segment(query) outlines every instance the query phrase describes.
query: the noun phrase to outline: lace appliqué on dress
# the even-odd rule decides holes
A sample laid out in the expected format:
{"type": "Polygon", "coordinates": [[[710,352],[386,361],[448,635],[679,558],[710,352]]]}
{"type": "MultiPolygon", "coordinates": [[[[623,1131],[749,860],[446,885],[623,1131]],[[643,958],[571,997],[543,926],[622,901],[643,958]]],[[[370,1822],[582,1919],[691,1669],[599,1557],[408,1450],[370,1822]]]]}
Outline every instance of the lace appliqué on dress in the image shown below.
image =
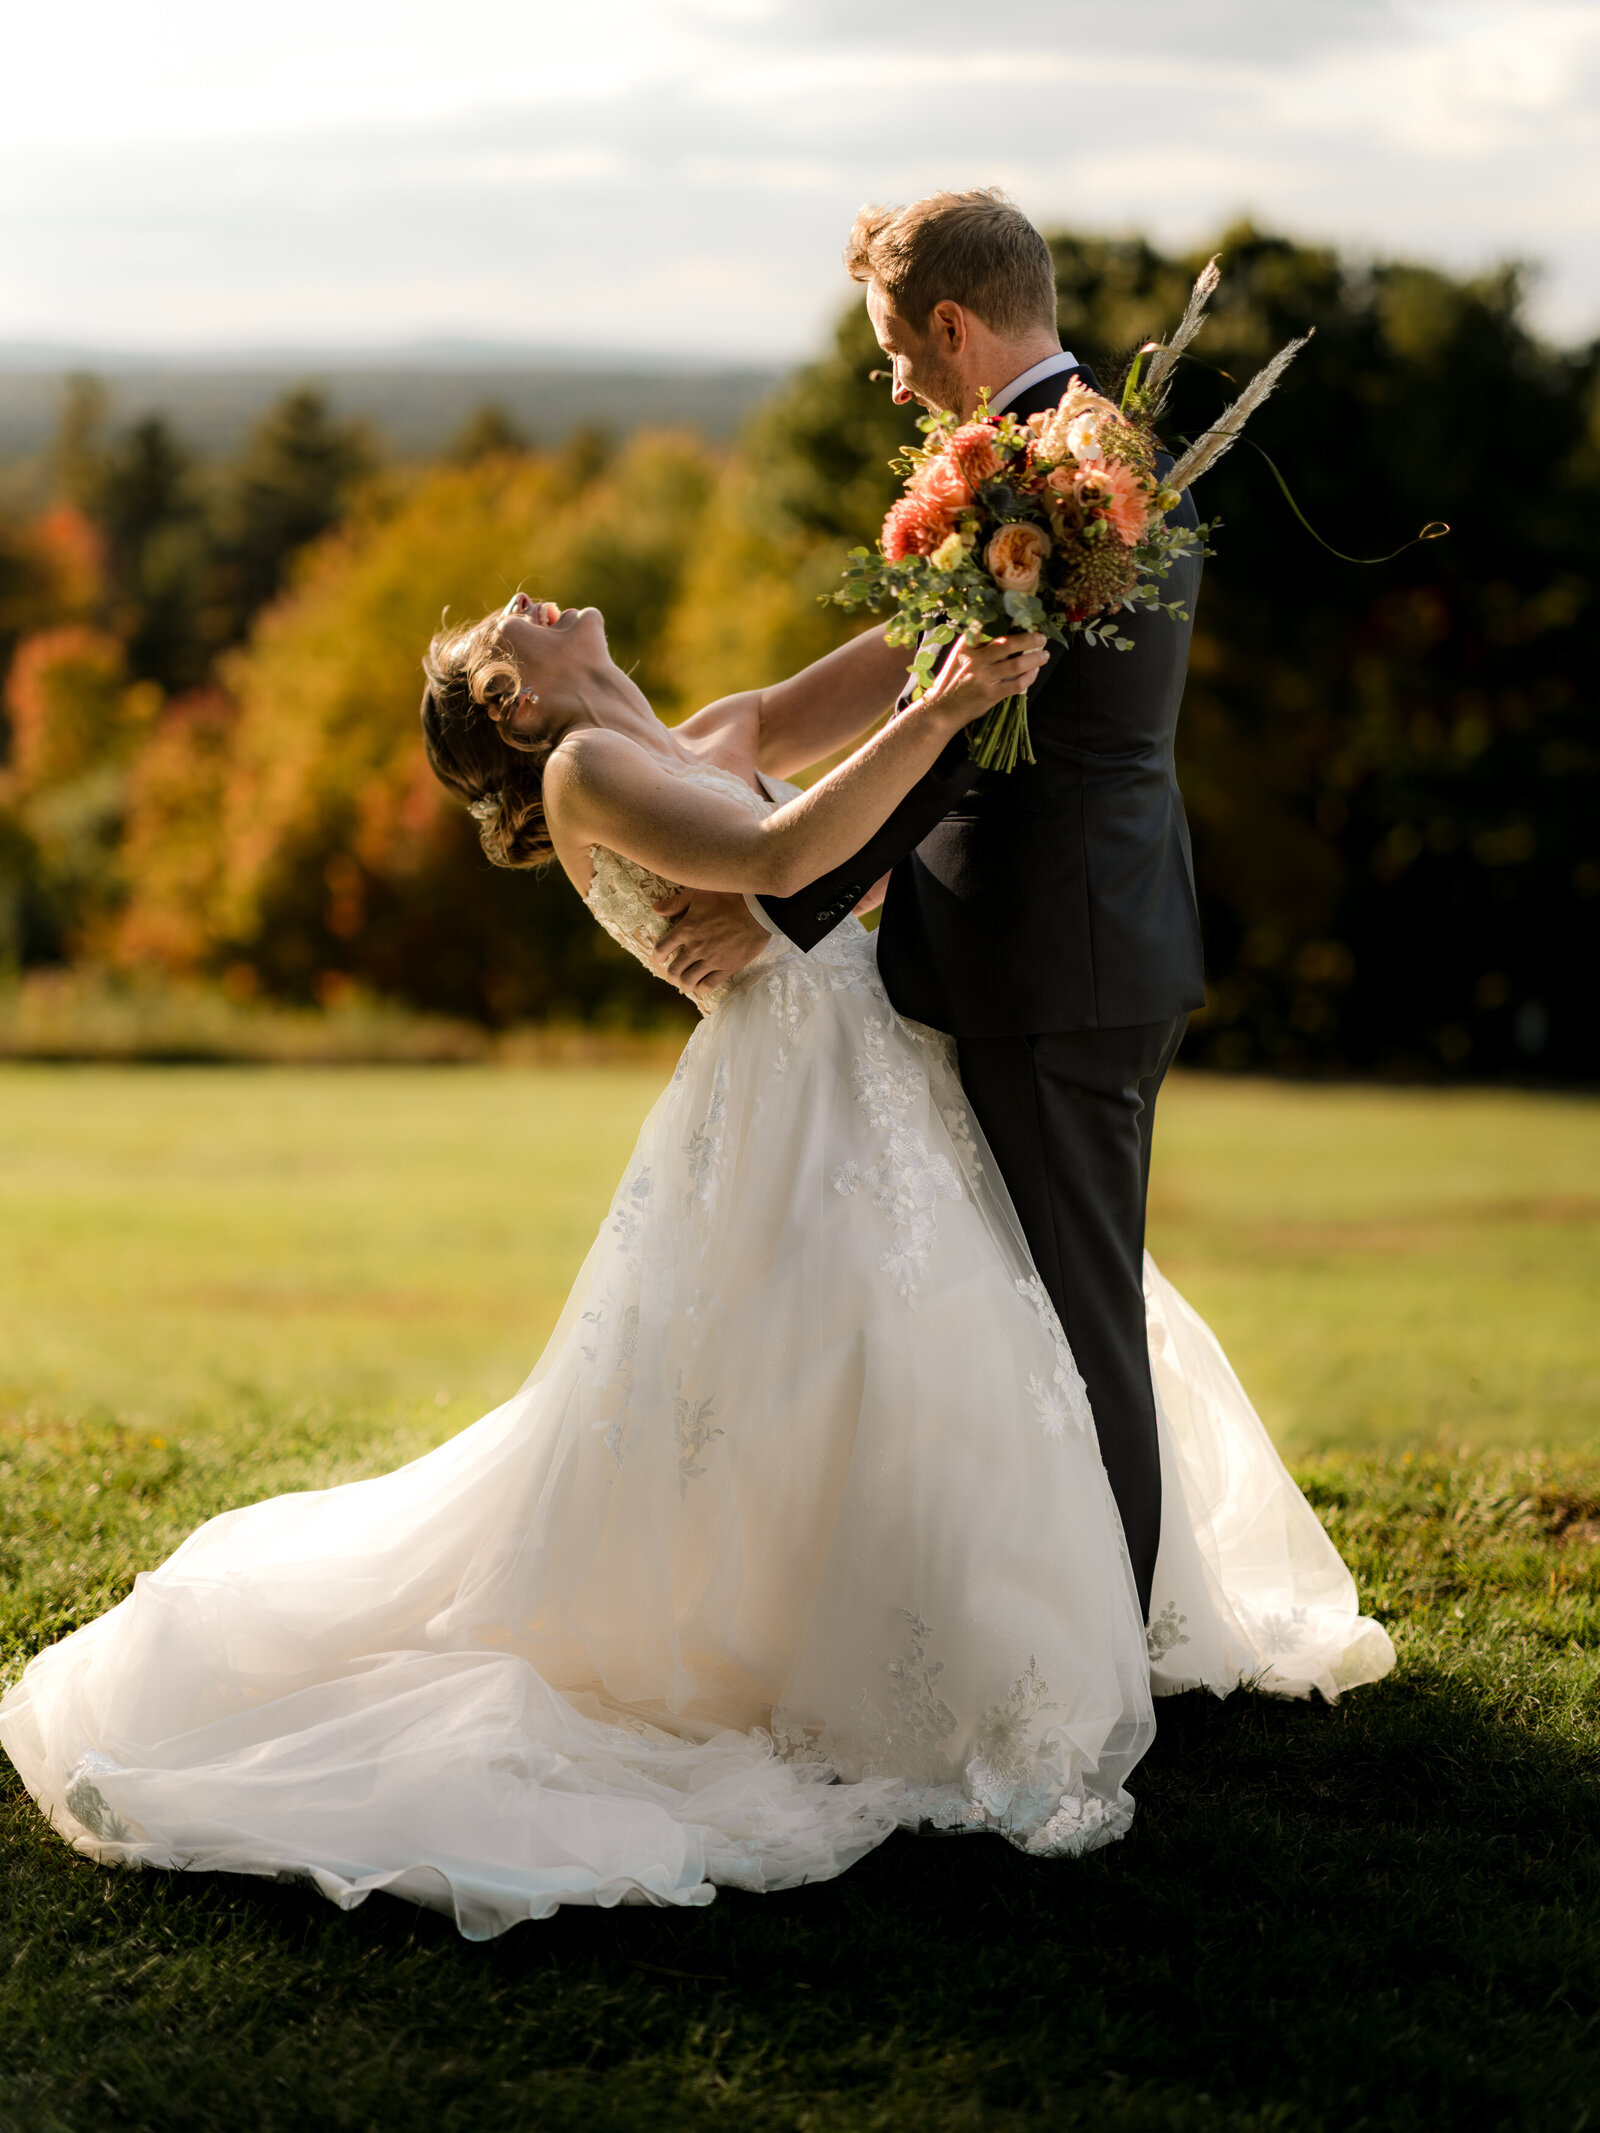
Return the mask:
{"type": "Polygon", "coordinates": [[[909,1631],[905,1653],[887,1663],[890,1682],[886,1710],[878,1710],[864,1690],[859,1707],[859,1730],[865,1772],[936,1782],[948,1773],[949,1761],[942,1744],[956,1728],[956,1715],[938,1695],[936,1685],[945,1662],[928,1658],[931,1627],[912,1611],[905,1610],[909,1631]]]}
{"type": "Polygon", "coordinates": [[[689,1163],[689,1190],[694,1201],[708,1217],[714,1213],[720,1179],[727,1106],[728,1063],[725,1055],[717,1058],[709,1102],[705,1116],[684,1141],[682,1151],[689,1163]]]}
{"type": "Polygon", "coordinates": [[[963,1167],[970,1178],[982,1178],[985,1174],[978,1152],[969,1114],[959,1106],[950,1106],[941,1110],[941,1116],[963,1167]]]}
{"type": "Polygon", "coordinates": [[[109,1844],[132,1844],[145,1834],[110,1806],[95,1779],[116,1774],[119,1766],[94,1750],[82,1755],[70,1776],[64,1797],[67,1809],[94,1838],[109,1844]]]}
{"type": "Polygon", "coordinates": [[[1064,1794],[1055,1813],[1029,1836],[1024,1848],[1032,1856],[1074,1857],[1095,1849],[1125,1833],[1131,1822],[1131,1808],[1115,1806],[1092,1794],[1064,1794]]]}
{"type": "MultiPolygon", "coordinates": [[[[619,1302],[614,1285],[582,1315],[581,1323],[590,1330],[579,1339],[583,1359],[592,1366],[591,1388],[597,1393],[616,1388],[616,1402],[611,1411],[593,1424],[619,1471],[633,1447],[634,1431],[630,1410],[640,1317],[637,1293],[629,1293],[627,1302],[619,1302]]],[[[647,1210],[655,1187],[649,1164],[642,1164],[624,1183],[614,1202],[608,1228],[619,1243],[623,1272],[636,1280],[640,1271],[647,1210]]]]}
{"type": "Polygon", "coordinates": [[[990,1707],[979,1721],[973,1756],[967,1766],[966,1776],[975,1796],[989,1805],[989,1797],[1008,1793],[1024,1780],[1037,1757],[1030,1731],[1035,1718],[1058,1707],[1046,1701],[1048,1690],[1031,1656],[1027,1670],[1014,1682],[1005,1700],[990,1707]]]}
{"type": "Polygon", "coordinates": [[[640,1247],[643,1239],[646,1205],[653,1190],[653,1180],[648,1165],[642,1167],[626,1181],[613,1206],[610,1224],[613,1233],[617,1238],[630,1271],[636,1271],[640,1247]]]}
{"type": "Polygon", "coordinates": [[[699,1459],[711,1442],[723,1435],[722,1429],[711,1426],[714,1405],[711,1399],[695,1402],[680,1393],[674,1400],[673,1427],[681,1492],[686,1494],[688,1482],[703,1477],[705,1470],[699,1459]]]}
{"type": "Polygon", "coordinates": [[[821,996],[821,988],[816,978],[799,959],[788,959],[769,976],[767,983],[772,1015],[779,1028],[779,1041],[775,1061],[776,1070],[781,1074],[788,1070],[791,1043],[821,996]]]}
{"type": "MultiPolygon", "coordinates": [[[[630,859],[599,845],[590,848],[591,884],[583,902],[604,931],[665,983],[674,983],[655,963],[652,954],[672,923],[653,906],[678,894],[680,887],[630,859]]],[[[771,806],[736,774],[709,763],[677,772],[683,783],[713,785],[739,798],[754,815],[765,815],[771,806]]],[[[731,983],[701,995],[676,986],[707,1017],[728,998],[734,987],[731,983]]]]}
{"type": "Polygon", "coordinates": [[[1111,1840],[1127,1828],[1132,1811],[1124,1799],[1113,1805],[1083,1791],[1046,1737],[1039,1738],[1038,1720],[1057,1709],[1032,1659],[1004,1698],[984,1712],[975,1729],[972,1752],[954,1781],[947,1744],[959,1721],[937,1690],[945,1663],[929,1656],[934,1629],[913,1611],[904,1611],[909,1630],[905,1652],[887,1664],[892,1687],[881,1711],[864,1691],[858,1710],[857,1754],[840,1757],[834,1744],[775,1719],[774,1740],[785,1755],[859,1764],[864,1774],[896,1776],[906,1782],[900,1812],[905,1823],[961,1832],[995,1831],[1036,1856],[1076,1855],[1111,1840]]]}
{"type": "Polygon", "coordinates": [[[930,1149],[922,1134],[906,1122],[908,1114],[927,1097],[926,1077],[909,1058],[896,1063],[889,1058],[886,1025],[869,1017],[864,1026],[864,1051],[852,1071],[857,1098],[873,1127],[889,1135],[882,1160],[864,1169],[852,1161],[833,1172],[833,1189],[846,1196],[864,1185],[891,1225],[891,1247],[878,1261],[904,1299],[915,1308],[937,1233],[938,1200],[961,1201],[965,1193],[950,1160],[930,1149]]]}
{"type": "Polygon", "coordinates": [[[1171,1651],[1191,1642],[1182,1629],[1189,1617],[1178,1613],[1175,1602],[1169,1602],[1158,1616],[1150,1622],[1146,1634],[1147,1651],[1152,1664],[1157,1664],[1171,1651]]]}
{"type": "Polygon", "coordinates": [[[882,1131],[897,1127],[927,1094],[926,1077],[909,1054],[896,1061],[890,1057],[887,1026],[876,1017],[867,1017],[863,1029],[863,1052],[853,1064],[852,1079],[856,1096],[873,1129],[882,1131]]]}
{"type": "Polygon", "coordinates": [[[1030,1373],[1026,1384],[1045,1435],[1060,1441],[1069,1422],[1081,1433],[1086,1432],[1092,1419],[1085,1383],[1078,1372],[1056,1310],[1040,1277],[1036,1274],[1015,1278],[1014,1287],[1032,1305],[1043,1329],[1050,1336],[1056,1356],[1051,1380],[1048,1384],[1036,1373],[1030,1373]]]}
{"type": "Polygon", "coordinates": [[[636,1302],[627,1304],[620,1310],[608,1299],[582,1314],[582,1322],[592,1329],[591,1338],[580,1347],[584,1359],[595,1367],[594,1385],[601,1389],[618,1382],[627,1383],[631,1378],[638,1333],[639,1309],[636,1302]]]}
{"type": "Polygon", "coordinates": [[[1296,1651],[1310,1639],[1312,1631],[1311,1611],[1303,1604],[1287,1611],[1254,1614],[1249,1622],[1260,1652],[1274,1663],[1296,1651]]]}

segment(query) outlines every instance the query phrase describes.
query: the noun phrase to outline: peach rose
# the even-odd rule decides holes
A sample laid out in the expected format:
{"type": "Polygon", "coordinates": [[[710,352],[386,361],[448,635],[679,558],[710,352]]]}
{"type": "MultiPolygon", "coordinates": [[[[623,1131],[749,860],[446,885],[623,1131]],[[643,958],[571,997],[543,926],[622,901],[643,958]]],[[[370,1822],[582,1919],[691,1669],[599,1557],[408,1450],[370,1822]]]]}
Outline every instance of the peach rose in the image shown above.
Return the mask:
{"type": "Polygon", "coordinates": [[[1057,541],[1063,540],[1082,523],[1084,512],[1077,498],[1074,470],[1058,467],[1047,475],[1043,498],[1051,529],[1057,541]]]}
{"type": "Polygon", "coordinates": [[[945,456],[954,462],[969,484],[975,486],[1000,472],[1000,460],[995,447],[996,426],[991,423],[968,423],[957,429],[950,437],[945,456]]]}
{"type": "Polygon", "coordinates": [[[1049,537],[1038,527],[1031,524],[1010,524],[1000,527],[989,541],[985,553],[985,565],[1001,591],[1031,595],[1037,591],[1043,564],[1053,548],[1049,537]]]}
{"type": "Polygon", "coordinates": [[[912,493],[922,497],[932,508],[950,517],[972,502],[972,489],[960,466],[945,453],[923,466],[913,484],[912,493]]]}

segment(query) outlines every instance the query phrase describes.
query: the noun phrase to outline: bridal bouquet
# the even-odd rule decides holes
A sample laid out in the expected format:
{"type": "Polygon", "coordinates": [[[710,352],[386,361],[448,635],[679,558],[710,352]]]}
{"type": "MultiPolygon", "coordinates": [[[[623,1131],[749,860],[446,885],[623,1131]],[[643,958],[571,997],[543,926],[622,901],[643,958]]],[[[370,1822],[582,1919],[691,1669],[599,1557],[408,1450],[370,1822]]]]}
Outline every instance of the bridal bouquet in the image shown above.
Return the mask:
{"type": "MultiPolygon", "coordinates": [[[[1158,476],[1155,419],[1164,404],[1177,358],[1199,327],[1219,277],[1214,259],[1200,278],[1173,339],[1140,349],[1116,403],[1074,378],[1057,407],[1022,419],[988,413],[986,393],[968,422],[948,413],[926,416],[917,424],[929,441],[893,463],[906,485],[886,517],[876,552],[852,550],[841,589],[826,597],[845,607],[893,605],[888,642],[917,647],[910,669],[915,697],[927,690],[944,647],[963,632],[975,644],[1008,627],[1039,632],[1065,647],[1076,634],[1087,644],[1130,650],[1115,618],[1143,606],[1187,619],[1179,603],[1161,601],[1160,585],[1179,556],[1204,549],[1207,528],[1170,527],[1165,521],[1186,486],[1227,449],[1304,341],[1291,342],[1164,477],[1158,476]]],[[[1024,694],[996,706],[971,730],[971,753],[981,768],[1007,771],[1034,759],[1024,694]]]]}

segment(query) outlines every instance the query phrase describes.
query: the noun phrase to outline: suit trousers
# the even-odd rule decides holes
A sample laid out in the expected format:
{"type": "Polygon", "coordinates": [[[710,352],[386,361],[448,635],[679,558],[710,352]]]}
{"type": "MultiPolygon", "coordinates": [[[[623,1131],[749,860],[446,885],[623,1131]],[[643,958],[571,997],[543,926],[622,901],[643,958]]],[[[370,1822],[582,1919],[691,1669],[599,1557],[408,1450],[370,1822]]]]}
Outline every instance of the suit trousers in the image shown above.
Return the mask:
{"type": "Polygon", "coordinates": [[[957,1034],[959,1075],[1011,1195],[1040,1276],[1059,1313],[1092,1406],[1102,1458],[1124,1529],[1141,1605],[1147,1619],[1161,1524],[1161,1474],[1143,1290],[1143,1253],[1153,1119],[1157,1095],[1187,1026],[1187,1013],[1174,1020],[1130,1027],[1032,1034],[957,1034]]]}

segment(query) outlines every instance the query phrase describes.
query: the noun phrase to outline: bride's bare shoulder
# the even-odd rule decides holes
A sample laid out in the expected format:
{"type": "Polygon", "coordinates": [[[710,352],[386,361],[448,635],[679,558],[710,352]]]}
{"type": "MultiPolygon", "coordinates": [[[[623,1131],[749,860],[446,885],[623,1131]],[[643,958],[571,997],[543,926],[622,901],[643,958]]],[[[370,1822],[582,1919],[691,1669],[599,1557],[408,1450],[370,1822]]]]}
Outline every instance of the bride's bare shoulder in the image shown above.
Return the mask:
{"type": "Polygon", "coordinates": [[[566,812],[593,800],[604,800],[635,791],[659,777],[665,768],[660,759],[630,736],[605,727],[581,728],[564,736],[549,757],[542,780],[547,814],[566,812]]]}
{"type": "Polygon", "coordinates": [[[642,811],[659,813],[662,804],[661,769],[649,751],[628,736],[605,728],[584,728],[564,736],[547,760],[541,782],[546,825],[556,857],[582,896],[588,892],[593,847],[625,838],[628,826],[642,811]]]}

